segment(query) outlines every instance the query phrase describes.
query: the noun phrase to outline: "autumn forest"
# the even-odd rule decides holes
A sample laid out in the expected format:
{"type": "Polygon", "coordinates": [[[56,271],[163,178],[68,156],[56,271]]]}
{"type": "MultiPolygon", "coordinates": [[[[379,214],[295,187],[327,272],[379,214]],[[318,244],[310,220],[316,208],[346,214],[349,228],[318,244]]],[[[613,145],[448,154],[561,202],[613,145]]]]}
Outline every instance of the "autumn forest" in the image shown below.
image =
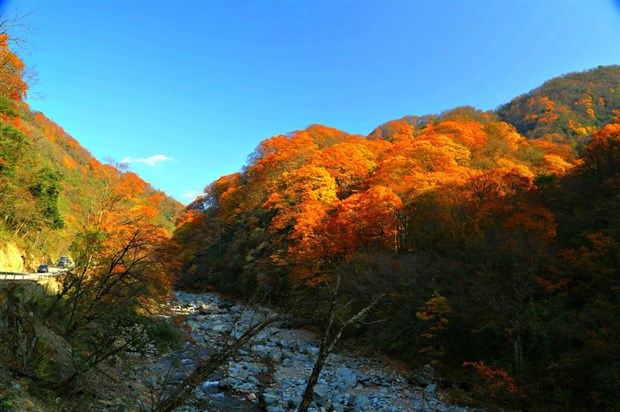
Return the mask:
{"type": "Polygon", "coordinates": [[[3,242],[16,242],[34,255],[56,256],[70,250],[77,269],[66,280],[57,301],[46,306],[46,317],[57,320],[60,335],[83,343],[86,366],[115,355],[118,338],[104,324],[144,325],[150,303],[163,301],[173,288],[216,291],[240,299],[250,299],[259,290],[270,306],[283,307],[299,301],[292,315],[300,325],[320,330],[333,280],[341,278],[339,316],[346,317],[379,298],[364,323],[345,332],[343,344],[366,352],[384,354],[411,368],[430,363],[442,374],[442,386],[466,395],[469,402],[512,409],[551,410],[614,410],[620,402],[620,301],[620,66],[607,66],[556,78],[490,112],[462,106],[437,114],[409,116],[382,124],[365,137],[317,124],[261,141],[243,169],[208,184],[203,194],[183,210],[181,205],[118,164],[97,162],[79,143],[41,113],[31,111],[23,100],[28,89],[23,62],[8,49],[8,35],[0,36],[0,232],[3,242]],[[82,327],[99,320],[96,332],[82,327]]]}
{"type": "Polygon", "coordinates": [[[550,410],[590,408],[611,409],[618,404],[619,377],[618,268],[620,264],[620,67],[605,67],[557,78],[489,113],[463,106],[437,115],[411,116],[385,123],[365,137],[318,125],[262,141],[241,172],[219,178],[183,213],[173,237],[183,264],[177,281],[186,288],[209,288],[240,296],[248,296],[257,288],[267,288],[275,305],[297,294],[310,303],[298,315],[318,322],[315,308],[325,301],[325,287],[337,274],[343,278],[343,300],[351,303],[344,312],[362,307],[380,293],[384,296],[366,325],[350,332],[349,340],[365,348],[391,354],[413,365],[429,362],[443,370],[447,383],[461,386],[481,399],[491,399],[500,404],[550,410]]]}

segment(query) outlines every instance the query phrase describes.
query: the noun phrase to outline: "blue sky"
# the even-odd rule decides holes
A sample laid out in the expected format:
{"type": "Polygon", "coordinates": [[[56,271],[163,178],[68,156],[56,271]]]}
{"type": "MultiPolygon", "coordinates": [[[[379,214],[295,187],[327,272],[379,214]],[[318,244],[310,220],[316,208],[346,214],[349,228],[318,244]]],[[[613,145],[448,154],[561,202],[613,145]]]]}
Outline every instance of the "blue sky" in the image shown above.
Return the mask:
{"type": "Polygon", "coordinates": [[[620,8],[615,1],[492,1],[394,1],[196,0],[192,1],[122,0],[14,0],[3,3],[7,10],[33,11],[27,21],[35,30],[26,36],[31,46],[24,59],[38,71],[39,83],[31,89],[30,105],[58,123],[101,161],[106,157],[129,162],[130,168],[157,188],[186,203],[217,177],[239,171],[261,140],[318,123],[365,135],[382,123],[407,115],[435,113],[461,105],[471,105],[483,110],[492,109],[558,75],[610,64],[620,64],[620,8]]]}

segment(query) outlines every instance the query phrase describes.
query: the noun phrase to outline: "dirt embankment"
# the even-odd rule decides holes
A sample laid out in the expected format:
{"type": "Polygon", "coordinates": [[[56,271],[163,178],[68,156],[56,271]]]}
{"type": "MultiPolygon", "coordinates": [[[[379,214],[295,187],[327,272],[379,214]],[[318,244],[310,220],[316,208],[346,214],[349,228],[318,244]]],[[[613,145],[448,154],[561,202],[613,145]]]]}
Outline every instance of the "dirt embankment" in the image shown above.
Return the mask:
{"type": "Polygon", "coordinates": [[[6,243],[0,242],[0,272],[23,272],[29,268],[25,267],[27,266],[25,254],[13,243],[6,243]]]}

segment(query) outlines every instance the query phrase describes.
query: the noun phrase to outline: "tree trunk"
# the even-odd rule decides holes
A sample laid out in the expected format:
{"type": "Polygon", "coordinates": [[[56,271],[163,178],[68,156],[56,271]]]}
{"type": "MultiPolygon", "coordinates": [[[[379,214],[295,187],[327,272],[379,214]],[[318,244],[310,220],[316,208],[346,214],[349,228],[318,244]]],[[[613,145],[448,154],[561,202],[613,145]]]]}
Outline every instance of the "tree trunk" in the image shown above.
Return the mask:
{"type": "Polygon", "coordinates": [[[514,357],[513,361],[514,365],[514,372],[515,376],[519,376],[522,373],[524,366],[523,346],[520,332],[517,328],[514,333],[513,340],[513,353],[514,357]]]}
{"type": "Polygon", "coordinates": [[[335,346],[340,339],[345,328],[354,323],[363,319],[366,315],[378,302],[384,295],[380,295],[369,304],[352,317],[342,323],[339,329],[332,335],[332,330],[336,316],[336,312],[338,305],[338,291],[342,275],[338,274],[335,287],[332,289],[327,285],[332,297],[330,305],[330,311],[327,324],[321,340],[318,356],[308,381],[300,404],[297,410],[299,412],[307,412],[308,409],[313,399],[314,389],[326,360],[329,355],[333,350],[335,346]]]}

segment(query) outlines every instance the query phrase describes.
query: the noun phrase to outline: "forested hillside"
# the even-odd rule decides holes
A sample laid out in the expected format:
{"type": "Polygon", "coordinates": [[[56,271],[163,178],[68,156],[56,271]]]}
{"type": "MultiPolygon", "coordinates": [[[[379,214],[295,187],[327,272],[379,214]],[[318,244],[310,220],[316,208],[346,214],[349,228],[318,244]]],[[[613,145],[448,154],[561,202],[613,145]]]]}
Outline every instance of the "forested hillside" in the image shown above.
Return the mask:
{"type": "Polygon", "coordinates": [[[620,122],[620,66],[606,66],[579,73],[573,73],[547,81],[540,87],[514,99],[497,110],[501,119],[515,126],[520,133],[529,138],[536,138],[569,143],[577,147],[588,141],[592,133],[611,122],[620,122]]]}
{"type": "Polygon", "coordinates": [[[40,113],[31,111],[24,101],[28,88],[24,78],[24,63],[8,49],[9,36],[2,34],[0,41],[0,239],[16,243],[31,255],[55,258],[69,253],[69,248],[77,233],[94,224],[107,224],[111,225],[140,216],[154,225],[171,232],[174,215],[182,208],[179,203],[153,188],[133,173],[111,164],[102,164],[59,126],[40,113]]]}
{"type": "Polygon", "coordinates": [[[24,261],[20,266],[25,270],[35,270],[42,261],[55,265],[59,256],[66,256],[69,270],[46,279],[49,284],[45,287],[29,281],[2,281],[0,292],[0,410],[92,410],[90,404],[100,396],[101,366],[121,365],[129,352],[133,358],[155,348],[164,348],[177,342],[175,329],[164,319],[156,316],[172,291],[174,258],[167,253],[174,220],[181,207],[179,203],[153,188],[135,174],[111,164],[102,164],[61,128],[42,114],[31,111],[25,101],[28,85],[24,80],[24,64],[9,48],[7,34],[0,34],[0,249],[7,245],[24,261]]]}
{"type": "Polygon", "coordinates": [[[248,296],[258,287],[268,291],[277,304],[299,295],[308,304],[300,305],[299,316],[320,325],[327,284],[341,275],[342,314],[360,309],[380,293],[385,295],[366,324],[349,334],[352,342],[396,356],[411,366],[432,363],[443,371],[444,385],[461,388],[482,400],[509,407],[545,410],[611,410],[619,404],[620,315],[618,304],[620,253],[620,127],[618,123],[620,70],[616,65],[555,79],[499,108],[496,113],[461,107],[437,115],[411,116],[385,123],[365,137],[318,125],[262,141],[242,171],[216,180],[184,213],[174,236],[182,263],[179,276],[182,286],[213,289],[248,296]]]}

